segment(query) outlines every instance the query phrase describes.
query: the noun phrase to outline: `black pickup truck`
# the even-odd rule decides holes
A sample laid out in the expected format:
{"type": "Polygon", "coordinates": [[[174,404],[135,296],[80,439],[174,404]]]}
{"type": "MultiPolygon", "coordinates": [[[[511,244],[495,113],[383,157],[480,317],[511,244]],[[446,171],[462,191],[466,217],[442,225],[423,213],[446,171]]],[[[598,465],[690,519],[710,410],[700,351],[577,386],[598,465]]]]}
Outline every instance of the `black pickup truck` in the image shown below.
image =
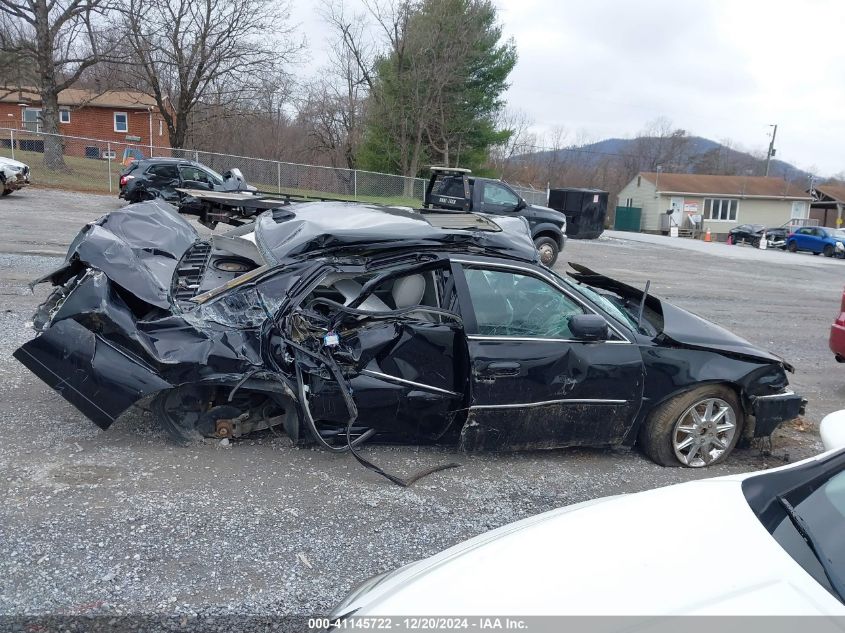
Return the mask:
{"type": "Polygon", "coordinates": [[[543,264],[550,267],[554,264],[566,241],[566,217],[563,213],[547,207],[529,204],[510,187],[500,180],[476,177],[472,176],[470,170],[458,168],[430,167],[431,175],[426,189],[424,203],[424,208],[437,208],[468,212],[478,212],[507,216],[518,215],[527,219],[533,239],[543,264]]]}

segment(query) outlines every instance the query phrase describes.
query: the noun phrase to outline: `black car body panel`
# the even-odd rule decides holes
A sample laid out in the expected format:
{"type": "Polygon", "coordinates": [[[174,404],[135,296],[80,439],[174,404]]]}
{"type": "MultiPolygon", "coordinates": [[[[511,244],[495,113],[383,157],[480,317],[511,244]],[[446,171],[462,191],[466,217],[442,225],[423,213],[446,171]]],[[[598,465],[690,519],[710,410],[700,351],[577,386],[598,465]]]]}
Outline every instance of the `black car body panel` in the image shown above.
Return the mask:
{"type": "Polygon", "coordinates": [[[79,323],[70,319],[60,321],[40,336],[25,344],[14,353],[15,357],[47,384],[101,428],[106,430],[120,414],[141,398],[172,386],[149,368],[142,365],[117,347],[79,323]]]}
{"type": "Polygon", "coordinates": [[[756,435],[766,435],[804,403],[786,394],[785,363],[711,323],[649,295],[645,297],[644,322],[637,328],[635,313],[643,292],[579,266],[570,281],[541,265],[523,218],[432,212],[335,202],[294,204],[262,213],[254,225],[202,240],[169,204],[158,200],[130,205],[85,227],[70,247],[63,267],[41,279],[56,286],[35,317],[37,336],[14,352],[17,359],[104,429],[138,399],[157,393],[177,393],[202,404],[194,422],[203,435],[230,436],[281,423],[293,440],[378,436],[388,441],[453,442],[468,450],[515,449],[634,444],[638,428],[654,408],[671,396],[709,382],[728,383],[737,389],[749,415],[757,415],[756,435]],[[481,320],[498,309],[534,314],[532,296],[568,302],[576,314],[597,315],[606,321],[606,339],[491,334],[481,320]],[[509,295],[489,294],[477,284],[493,279],[513,281],[509,295]]]}
{"type": "Polygon", "coordinates": [[[711,322],[688,311],[679,308],[667,302],[661,301],[661,310],[663,318],[663,334],[671,340],[683,345],[711,350],[716,349],[740,356],[745,356],[771,362],[781,362],[780,358],[755,346],[746,340],[711,322]]]}

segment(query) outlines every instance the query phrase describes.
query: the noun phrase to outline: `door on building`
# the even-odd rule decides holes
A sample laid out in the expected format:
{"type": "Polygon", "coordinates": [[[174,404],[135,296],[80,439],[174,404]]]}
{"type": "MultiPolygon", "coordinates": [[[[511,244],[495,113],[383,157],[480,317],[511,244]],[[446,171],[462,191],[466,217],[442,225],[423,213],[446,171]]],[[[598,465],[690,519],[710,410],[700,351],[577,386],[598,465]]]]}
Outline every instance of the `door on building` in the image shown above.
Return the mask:
{"type": "Polygon", "coordinates": [[[669,228],[676,226],[680,229],[684,224],[684,199],[673,195],[669,200],[669,209],[673,212],[669,217],[669,228]]]}
{"type": "Polygon", "coordinates": [[[683,224],[683,219],[684,197],[670,197],[670,208],[673,212],[670,216],[670,222],[669,226],[676,226],[681,228],[683,224]]]}

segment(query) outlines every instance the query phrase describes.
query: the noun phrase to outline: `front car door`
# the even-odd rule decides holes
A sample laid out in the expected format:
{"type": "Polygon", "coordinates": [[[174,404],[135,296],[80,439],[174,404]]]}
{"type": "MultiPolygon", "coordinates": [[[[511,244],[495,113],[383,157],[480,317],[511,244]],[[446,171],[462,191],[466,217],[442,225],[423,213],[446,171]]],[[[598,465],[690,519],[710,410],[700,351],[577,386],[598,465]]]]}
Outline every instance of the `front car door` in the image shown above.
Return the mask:
{"type": "Polygon", "coordinates": [[[629,430],[640,407],[644,380],[642,357],[638,345],[632,343],[611,323],[609,340],[593,342],[575,340],[567,324],[573,315],[599,312],[585,301],[541,271],[528,267],[456,261],[456,283],[468,341],[471,395],[467,419],[461,434],[461,445],[464,450],[549,448],[580,445],[598,446],[619,444],[629,430]]]}
{"type": "Polygon", "coordinates": [[[500,183],[481,181],[476,181],[474,186],[477,187],[481,186],[480,199],[481,202],[479,210],[485,213],[496,214],[509,214],[515,211],[520,201],[519,197],[509,189],[500,183]]]}
{"type": "Polygon", "coordinates": [[[216,183],[217,179],[204,170],[192,165],[179,165],[179,171],[183,187],[192,189],[211,190],[215,190],[215,184],[219,184],[222,188],[222,182],[216,183]]]}

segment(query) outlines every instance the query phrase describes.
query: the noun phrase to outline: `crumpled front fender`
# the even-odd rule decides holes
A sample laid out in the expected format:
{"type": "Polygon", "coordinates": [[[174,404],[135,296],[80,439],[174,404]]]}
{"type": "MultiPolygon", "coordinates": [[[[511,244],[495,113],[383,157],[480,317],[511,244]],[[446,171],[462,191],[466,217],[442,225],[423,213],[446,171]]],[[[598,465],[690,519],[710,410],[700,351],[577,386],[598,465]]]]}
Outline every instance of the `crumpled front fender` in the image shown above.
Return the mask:
{"type": "Polygon", "coordinates": [[[16,358],[48,385],[103,429],[107,429],[124,411],[141,398],[173,386],[149,368],[72,319],[66,319],[56,323],[42,334],[23,345],[13,353],[16,358]]]}

